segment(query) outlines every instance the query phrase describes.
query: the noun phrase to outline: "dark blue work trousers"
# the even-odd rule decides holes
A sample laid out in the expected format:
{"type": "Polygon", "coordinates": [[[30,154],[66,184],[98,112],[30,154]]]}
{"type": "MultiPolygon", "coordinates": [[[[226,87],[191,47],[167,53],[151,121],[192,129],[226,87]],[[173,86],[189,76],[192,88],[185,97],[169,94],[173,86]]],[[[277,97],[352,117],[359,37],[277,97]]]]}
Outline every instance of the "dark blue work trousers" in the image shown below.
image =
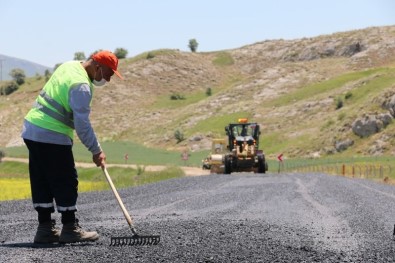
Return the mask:
{"type": "Polygon", "coordinates": [[[29,151],[29,168],[31,188],[33,205],[37,211],[44,210],[54,212],[54,202],[55,200],[58,212],[76,211],[76,205],[78,194],[78,177],[76,169],[71,145],[61,145],[37,142],[25,139],[25,143],[29,151]]]}

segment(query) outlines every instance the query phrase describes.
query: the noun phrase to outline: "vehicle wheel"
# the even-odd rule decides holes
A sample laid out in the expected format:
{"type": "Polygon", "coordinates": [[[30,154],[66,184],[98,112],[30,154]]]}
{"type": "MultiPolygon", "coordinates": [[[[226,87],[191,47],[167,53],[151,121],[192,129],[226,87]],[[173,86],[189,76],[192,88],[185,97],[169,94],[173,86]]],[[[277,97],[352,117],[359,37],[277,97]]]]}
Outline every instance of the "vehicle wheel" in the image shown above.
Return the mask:
{"type": "Polygon", "coordinates": [[[264,156],[258,156],[258,171],[256,172],[261,173],[265,173],[267,170],[267,162],[266,164],[264,156]]]}
{"type": "Polygon", "coordinates": [[[224,159],[225,164],[225,168],[224,173],[227,174],[231,174],[231,166],[232,164],[231,159],[228,155],[226,156],[225,157],[225,161],[224,159]]]}

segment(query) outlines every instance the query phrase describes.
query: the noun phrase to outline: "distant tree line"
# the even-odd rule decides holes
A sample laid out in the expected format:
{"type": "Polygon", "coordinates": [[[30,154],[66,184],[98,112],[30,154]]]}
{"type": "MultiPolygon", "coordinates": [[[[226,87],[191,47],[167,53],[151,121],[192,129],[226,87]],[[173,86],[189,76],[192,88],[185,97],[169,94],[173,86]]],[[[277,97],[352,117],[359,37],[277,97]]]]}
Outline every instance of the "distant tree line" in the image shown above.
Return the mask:
{"type": "MultiPolygon", "coordinates": [[[[75,52],[73,60],[82,61],[84,61],[90,58],[95,54],[100,51],[102,50],[100,49],[93,52],[92,52],[87,58],[84,52],[80,51],[75,52]]],[[[116,48],[113,52],[118,59],[123,59],[127,57],[128,52],[126,49],[122,48],[116,48]]],[[[55,70],[63,63],[59,63],[54,66],[54,70],[55,70]]]]}
{"type": "MultiPolygon", "coordinates": [[[[113,52],[118,59],[123,59],[127,57],[128,52],[126,49],[122,48],[116,48],[113,52]]],[[[74,56],[74,60],[86,60],[87,58],[84,52],[78,51],[79,52],[75,52],[74,56]]],[[[96,50],[87,57],[90,58],[95,54],[102,50],[96,50]]]]}
{"type": "MultiPolygon", "coordinates": [[[[19,89],[19,87],[25,83],[26,77],[25,71],[19,68],[15,68],[8,74],[12,77],[12,81],[4,81],[0,83],[0,96],[4,96],[9,95],[19,89]]],[[[46,80],[47,82],[51,75],[51,73],[49,70],[45,70],[44,74],[45,78],[45,82],[46,80]]],[[[37,81],[43,77],[41,75],[37,73],[36,76],[37,81]]]]}

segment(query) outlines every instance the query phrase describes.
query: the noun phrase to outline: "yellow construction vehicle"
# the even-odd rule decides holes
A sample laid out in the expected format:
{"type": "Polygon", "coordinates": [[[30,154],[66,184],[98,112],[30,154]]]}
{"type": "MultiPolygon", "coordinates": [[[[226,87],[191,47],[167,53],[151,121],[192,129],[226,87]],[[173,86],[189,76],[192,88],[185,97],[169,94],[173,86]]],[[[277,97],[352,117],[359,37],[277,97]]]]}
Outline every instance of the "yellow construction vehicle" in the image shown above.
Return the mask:
{"type": "Polygon", "coordinates": [[[213,139],[211,152],[202,162],[202,169],[209,169],[213,173],[221,173],[230,174],[233,172],[241,172],[248,171],[246,172],[264,173],[269,169],[263,151],[259,149],[260,126],[256,123],[252,122],[248,122],[248,119],[239,119],[237,123],[232,123],[225,127],[226,134],[229,138],[225,139],[213,139]]]}
{"type": "Polygon", "coordinates": [[[248,122],[248,119],[239,119],[237,123],[232,123],[225,127],[225,130],[228,137],[228,152],[223,156],[224,168],[224,174],[230,174],[233,172],[252,171],[256,173],[264,173],[269,169],[263,151],[259,149],[260,126],[256,123],[252,122],[248,122]]]}
{"type": "Polygon", "coordinates": [[[205,169],[209,169],[211,173],[224,173],[224,155],[226,154],[227,150],[227,141],[224,139],[213,139],[212,141],[212,145],[210,154],[202,161],[202,168],[205,169]]]}

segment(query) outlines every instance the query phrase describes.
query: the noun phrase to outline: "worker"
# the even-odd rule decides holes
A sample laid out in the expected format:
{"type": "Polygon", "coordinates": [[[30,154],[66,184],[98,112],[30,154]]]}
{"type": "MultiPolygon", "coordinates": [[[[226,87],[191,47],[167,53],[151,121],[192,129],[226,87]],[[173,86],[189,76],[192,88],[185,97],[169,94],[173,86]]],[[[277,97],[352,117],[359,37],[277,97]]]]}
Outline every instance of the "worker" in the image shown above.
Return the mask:
{"type": "Polygon", "coordinates": [[[76,206],[78,193],[78,177],[72,151],[74,129],[83,144],[92,154],[93,162],[99,167],[104,167],[106,156],[101,147],[91,125],[89,117],[94,86],[101,86],[110,81],[114,73],[120,78],[124,79],[117,70],[118,64],[118,58],[109,51],[99,51],[83,62],[77,61],[67,62],[58,67],[44,86],[31,109],[25,117],[21,135],[29,151],[29,170],[33,207],[38,213],[38,227],[34,239],[34,243],[69,243],[91,241],[95,241],[100,237],[96,231],[86,231],[81,228],[75,214],[77,210],[76,206]],[[56,228],[56,222],[50,217],[55,211],[54,201],[57,210],[61,215],[62,230],[56,228]]]}
{"type": "Polygon", "coordinates": [[[247,136],[248,135],[247,132],[247,128],[244,124],[242,128],[241,136],[247,136]]]}

